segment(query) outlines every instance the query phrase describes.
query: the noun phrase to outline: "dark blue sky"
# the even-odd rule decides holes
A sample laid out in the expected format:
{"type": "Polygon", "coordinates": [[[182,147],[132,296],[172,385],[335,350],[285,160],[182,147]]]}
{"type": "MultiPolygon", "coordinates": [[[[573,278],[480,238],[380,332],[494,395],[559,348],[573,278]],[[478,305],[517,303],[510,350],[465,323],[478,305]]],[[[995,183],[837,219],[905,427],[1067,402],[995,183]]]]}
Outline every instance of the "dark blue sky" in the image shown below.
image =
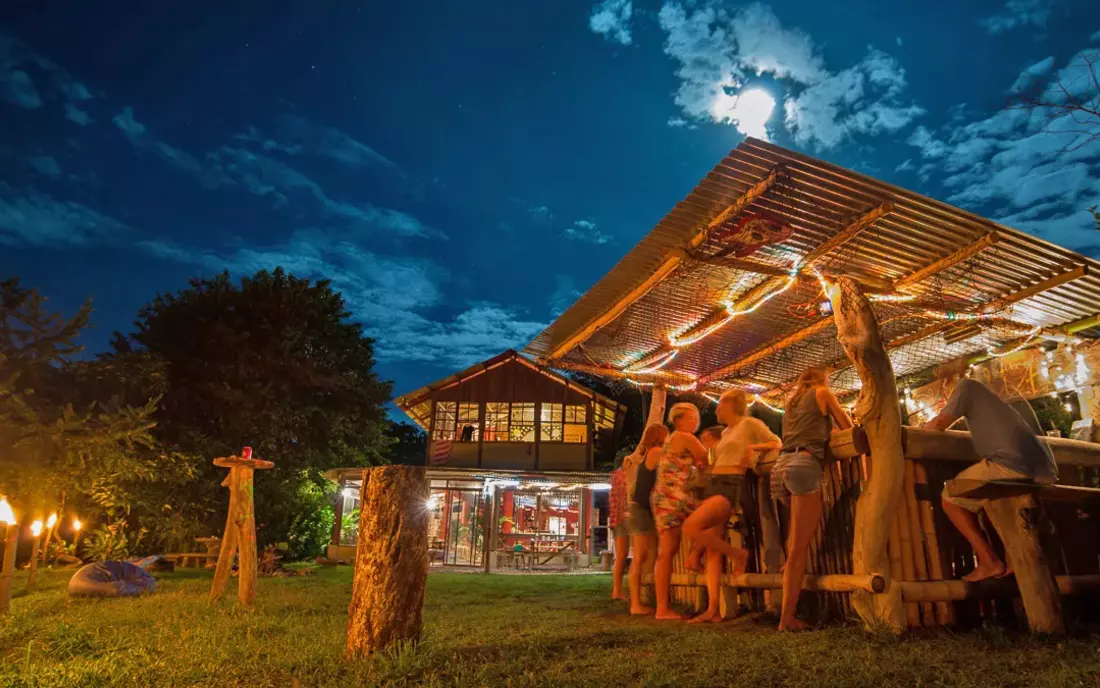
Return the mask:
{"type": "Polygon", "coordinates": [[[529,339],[603,274],[755,126],[771,140],[974,210],[1099,258],[1100,240],[1085,209],[1100,199],[1100,143],[1051,113],[1006,109],[1015,89],[1047,90],[1059,80],[1088,97],[1081,60],[1100,49],[1100,3],[1083,0],[998,0],[908,3],[901,9],[879,2],[765,4],[610,0],[601,3],[503,2],[310,3],[283,1],[48,3],[19,0],[0,11],[0,275],[18,275],[66,313],[93,296],[97,329],[86,338],[94,352],[158,292],[182,288],[190,276],[282,266],[300,275],[331,278],[377,343],[381,371],[402,393],[529,339]],[[750,121],[760,113],[741,94],[761,89],[777,102],[767,123],[750,121]]]}

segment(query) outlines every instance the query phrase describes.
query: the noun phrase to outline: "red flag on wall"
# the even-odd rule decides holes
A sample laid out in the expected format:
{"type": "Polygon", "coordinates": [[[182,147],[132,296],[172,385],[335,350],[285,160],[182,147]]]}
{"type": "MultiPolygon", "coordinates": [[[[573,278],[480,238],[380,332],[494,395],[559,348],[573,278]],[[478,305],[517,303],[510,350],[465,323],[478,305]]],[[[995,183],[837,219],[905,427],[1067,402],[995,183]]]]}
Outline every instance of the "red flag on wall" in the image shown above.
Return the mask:
{"type": "Polygon", "coordinates": [[[432,449],[430,457],[430,465],[440,465],[449,463],[452,452],[452,441],[446,440],[441,440],[432,442],[432,449]]]}

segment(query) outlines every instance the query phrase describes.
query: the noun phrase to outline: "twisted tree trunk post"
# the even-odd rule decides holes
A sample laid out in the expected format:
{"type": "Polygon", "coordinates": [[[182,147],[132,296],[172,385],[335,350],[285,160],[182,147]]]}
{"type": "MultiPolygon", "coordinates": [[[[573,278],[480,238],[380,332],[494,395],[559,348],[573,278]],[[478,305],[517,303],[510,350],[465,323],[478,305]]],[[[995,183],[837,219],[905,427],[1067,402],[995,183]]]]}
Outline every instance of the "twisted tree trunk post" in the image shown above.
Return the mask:
{"type": "Polygon", "coordinates": [[[230,500],[226,525],[210,595],[211,601],[216,600],[224,595],[234,555],[239,551],[238,600],[244,606],[249,607],[254,603],[257,571],[257,557],[254,506],[254,469],[269,469],[274,466],[273,462],[252,458],[251,448],[245,447],[240,457],[224,457],[214,459],[213,465],[230,469],[229,477],[221,484],[230,488],[230,500]]]}
{"type": "Polygon", "coordinates": [[[346,657],[352,659],[364,657],[402,642],[419,641],[422,625],[422,611],[428,568],[428,512],[426,505],[430,490],[425,468],[414,466],[385,466],[365,470],[361,490],[360,522],[348,626],[346,657]]]}
{"type": "MultiPolygon", "coordinates": [[[[892,365],[884,347],[872,307],[856,281],[849,277],[841,277],[829,287],[829,297],[833,307],[839,342],[855,366],[862,384],[855,408],[856,418],[866,431],[871,457],[870,470],[857,503],[852,560],[854,575],[878,574],[890,570],[887,545],[904,479],[904,461],[902,445],[900,407],[892,365]]],[[[899,581],[890,579],[883,594],[852,593],[852,605],[867,625],[885,624],[898,633],[905,627],[906,619],[899,581]]]]}

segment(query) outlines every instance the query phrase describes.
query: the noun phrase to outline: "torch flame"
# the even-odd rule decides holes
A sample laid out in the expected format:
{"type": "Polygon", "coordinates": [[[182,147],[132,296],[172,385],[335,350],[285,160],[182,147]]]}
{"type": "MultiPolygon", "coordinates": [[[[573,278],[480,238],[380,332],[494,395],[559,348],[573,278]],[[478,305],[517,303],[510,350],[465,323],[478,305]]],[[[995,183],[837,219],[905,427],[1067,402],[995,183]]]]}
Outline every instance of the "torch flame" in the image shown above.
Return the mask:
{"type": "Polygon", "coordinates": [[[82,523],[79,519],[74,517],[72,524],[73,531],[80,531],[82,527],[82,523]]]}
{"type": "Polygon", "coordinates": [[[58,517],[56,513],[52,513],[48,518],[46,525],[47,528],[52,529],[56,524],[58,517]]]}
{"type": "Polygon", "coordinates": [[[13,511],[8,501],[4,498],[0,498],[0,521],[10,526],[16,523],[16,519],[13,511]]]}
{"type": "Polygon", "coordinates": [[[31,525],[31,532],[33,536],[38,537],[41,533],[43,529],[43,522],[40,520],[35,520],[31,525]]]}

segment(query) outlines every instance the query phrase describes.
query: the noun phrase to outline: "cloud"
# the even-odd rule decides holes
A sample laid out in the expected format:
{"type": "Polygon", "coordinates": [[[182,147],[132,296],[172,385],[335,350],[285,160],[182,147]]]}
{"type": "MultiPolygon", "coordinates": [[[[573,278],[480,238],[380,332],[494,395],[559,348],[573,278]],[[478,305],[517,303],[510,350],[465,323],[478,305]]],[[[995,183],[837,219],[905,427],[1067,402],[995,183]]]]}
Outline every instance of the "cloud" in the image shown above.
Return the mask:
{"type": "Polygon", "coordinates": [[[132,107],[126,107],[111,120],[115,125],[136,148],[160,158],[170,165],[179,169],[197,174],[202,172],[202,166],[197,159],[188,153],[158,140],[149,133],[146,126],[136,120],[132,107]]]}
{"type": "Polygon", "coordinates": [[[599,231],[595,223],[587,220],[577,220],[569,227],[564,230],[564,235],[569,239],[600,245],[609,243],[612,239],[612,237],[599,231]]]}
{"type": "Polygon", "coordinates": [[[1100,93],[1093,91],[1087,67],[1091,52],[1078,53],[1061,69],[1055,70],[1053,60],[1044,60],[1022,70],[1012,87],[1042,94],[1042,99],[1056,107],[1031,107],[1011,106],[984,116],[946,123],[937,130],[920,127],[907,139],[925,161],[920,170],[935,171],[950,202],[996,218],[1007,224],[1074,249],[1095,251],[1098,243],[1090,214],[1082,211],[1100,200],[1100,117],[1086,118],[1057,107],[1069,101],[1100,105],[1100,93]]]}
{"type": "Polygon", "coordinates": [[[81,126],[86,126],[90,124],[94,121],[87,112],[84,111],[69,102],[64,105],[65,118],[81,126]]]}
{"type": "Polygon", "coordinates": [[[895,167],[895,172],[911,171],[915,169],[915,166],[912,159],[907,159],[895,167]]]}
{"type": "Polygon", "coordinates": [[[583,293],[577,288],[574,280],[571,276],[563,274],[556,274],[554,278],[555,287],[548,302],[550,314],[553,318],[556,318],[566,311],[575,301],[581,297],[583,293]]]}
{"type": "Polygon", "coordinates": [[[526,320],[517,309],[494,303],[468,304],[452,310],[453,316],[431,319],[424,314],[448,309],[443,298],[448,275],[442,267],[432,261],[416,258],[384,256],[363,248],[358,242],[333,237],[330,233],[306,230],[297,232],[283,242],[264,247],[237,248],[227,252],[202,250],[164,242],[145,242],[138,247],[159,258],[198,265],[212,271],[225,269],[244,274],[280,266],[300,277],[330,280],[334,289],[342,293],[354,318],[363,323],[365,333],[377,339],[375,354],[383,362],[417,361],[431,363],[447,369],[459,369],[527,342],[545,327],[544,323],[526,320]]]}
{"type": "Polygon", "coordinates": [[[265,152],[277,151],[290,155],[308,154],[332,159],[350,167],[370,166],[395,169],[397,165],[377,151],[346,133],[333,127],[316,124],[298,115],[286,115],[279,118],[277,129],[280,141],[264,136],[256,127],[249,127],[245,134],[239,134],[233,138],[259,144],[265,152]]]}
{"type": "Polygon", "coordinates": [[[325,217],[346,221],[360,227],[380,231],[397,237],[446,239],[446,234],[424,224],[411,215],[395,209],[381,208],[371,204],[335,200],[329,197],[320,185],[293,167],[277,159],[240,148],[223,146],[207,156],[208,167],[203,176],[208,183],[215,186],[244,188],[254,195],[271,198],[275,207],[282,208],[293,202],[297,204],[310,203],[325,217]]]}
{"type": "Polygon", "coordinates": [[[28,163],[39,173],[49,177],[56,178],[61,177],[61,170],[59,165],[54,158],[46,156],[33,156],[28,159],[28,163]]]}
{"type": "Polygon", "coordinates": [[[1000,12],[980,19],[979,24],[985,28],[987,32],[994,35],[1009,31],[1015,28],[1030,25],[1041,28],[1045,27],[1052,11],[1053,0],[1009,0],[1000,12]]]}
{"type": "Polygon", "coordinates": [[[553,215],[550,210],[546,205],[540,205],[529,208],[528,211],[529,215],[536,220],[542,222],[547,222],[553,219],[553,215]]]}
{"type": "Polygon", "coordinates": [[[604,36],[609,40],[624,45],[629,45],[633,42],[630,26],[633,9],[632,0],[604,0],[594,7],[589,20],[589,26],[591,30],[604,36]]]}
{"type": "Polygon", "coordinates": [[[49,101],[63,102],[68,120],[78,121],[69,112],[77,113],[90,121],[90,117],[78,107],[79,103],[90,100],[94,97],[85,85],[75,80],[55,63],[33,51],[22,42],[0,30],[0,99],[22,108],[36,110],[41,108],[49,101]],[[28,69],[43,77],[37,85],[28,69]]]}
{"type": "Polygon", "coordinates": [[[32,189],[19,189],[0,181],[0,244],[19,247],[61,248],[84,247],[117,240],[130,231],[125,225],[80,203],[69,201],[59,201],[51,196],[32,189]]]}
{"type": "Polygon", "coordinates": [[[813,38],[801,29],[784,27],[769,6],[757,3],[729,11],[712,0],[685,6],[677,2],[664,3],[658,15],[660,26],[666,32],[665,52],[679,63],[676,74],[681,81],[674,100],[688,120],[733,124],[746,135],[762,136],[768,132],[758,116],[750,126],[736,113],[737,95],[757,77],[768,76],[786,89],[786,94],[768,94],[784,101],[784,124],[798,143],[828,149],[853,136],[892,133],[904,128],[925,111],[905,98],[906,73],[894,57],[870,46],[862,60],[842,70],[830,70],[813,38]]]}

